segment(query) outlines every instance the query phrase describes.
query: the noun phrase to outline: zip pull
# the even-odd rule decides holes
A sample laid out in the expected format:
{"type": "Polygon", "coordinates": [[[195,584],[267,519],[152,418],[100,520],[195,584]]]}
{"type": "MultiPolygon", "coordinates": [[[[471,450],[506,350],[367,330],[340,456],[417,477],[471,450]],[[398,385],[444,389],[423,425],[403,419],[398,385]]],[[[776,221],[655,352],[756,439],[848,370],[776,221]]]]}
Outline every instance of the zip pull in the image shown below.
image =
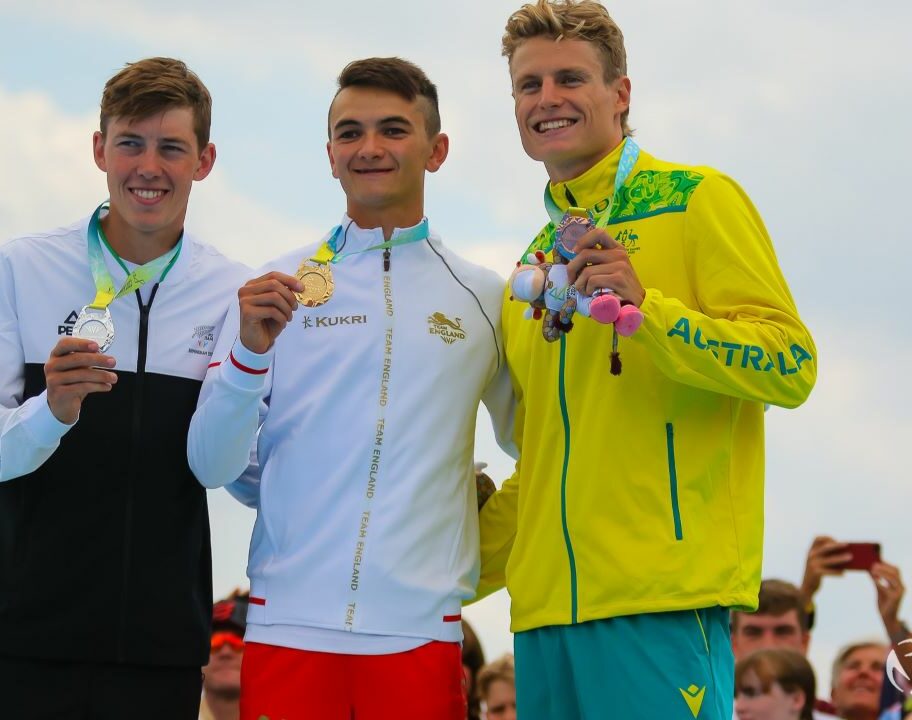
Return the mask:
{"type": "Polygon", "coordinates": [[[389,272],[391,264],[391,253],[390,248],[385,248],[383,255],[383,264],[384,272],[389,272]]]}

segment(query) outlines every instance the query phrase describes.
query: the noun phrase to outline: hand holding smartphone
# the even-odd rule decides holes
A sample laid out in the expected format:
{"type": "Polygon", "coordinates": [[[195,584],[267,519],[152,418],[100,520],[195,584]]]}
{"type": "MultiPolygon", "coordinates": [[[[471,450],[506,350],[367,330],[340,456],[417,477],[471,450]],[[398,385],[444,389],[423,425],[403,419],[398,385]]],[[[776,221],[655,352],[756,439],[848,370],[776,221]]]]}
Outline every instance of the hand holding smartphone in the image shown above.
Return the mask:
{"type": "Polygon", "coordinates": [[[881,547],[879,543],[869,542],[852,542],[845,544],[839,553],[844,553],[851,554],[851,559],[839,564],[832,565],[832,569],[852,570],[869,571],[874,564],[881,562],[881,547]]]}

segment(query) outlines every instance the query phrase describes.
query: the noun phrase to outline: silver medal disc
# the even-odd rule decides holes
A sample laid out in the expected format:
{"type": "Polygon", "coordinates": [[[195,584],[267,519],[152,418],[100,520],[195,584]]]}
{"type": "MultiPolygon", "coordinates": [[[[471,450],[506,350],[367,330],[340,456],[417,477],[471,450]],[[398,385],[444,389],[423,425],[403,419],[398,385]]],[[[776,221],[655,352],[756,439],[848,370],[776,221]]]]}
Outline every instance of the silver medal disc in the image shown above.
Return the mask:
{"type": "Polygon", "coordinates": [[[104,353],[110,348],[114,341],[114,327],[112,318],[107,308],[102,309],[85,306],[80,312],[73,328],[73,336],[84,339],[95,341],[99,347],[99,352],[104,353]]]}

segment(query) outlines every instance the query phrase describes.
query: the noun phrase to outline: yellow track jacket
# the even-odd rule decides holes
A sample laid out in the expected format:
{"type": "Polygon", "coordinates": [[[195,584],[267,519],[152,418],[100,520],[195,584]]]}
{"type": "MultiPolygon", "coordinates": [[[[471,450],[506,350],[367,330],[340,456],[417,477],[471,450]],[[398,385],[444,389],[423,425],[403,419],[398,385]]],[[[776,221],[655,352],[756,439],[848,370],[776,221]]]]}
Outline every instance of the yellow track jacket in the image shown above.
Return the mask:
{"type": "MultiPolygon", "coordinates": [[[[764,457],[763,403],[793,408],[805,401],[816,379],[816,348],[799,317],[762,220],[747,196],[733,180],[710,168],[673,166],[643,152],[612,208],[608,230],[625,248],[646,292],[643,325],[633,337],[620,339],[623,374],[609,375],[612,327],[576,315],[573,331],[551,344],[541,337],[540,321],[525,319],[526,304],[505,299],[502,316],[507,357],[517,401],[514,438],[520,453],[515,473],[485,505],[480,517],[482,569],[478,598],[506,585],[512,598],[512,631],[632,614],[720,606],[756,609],[762,558],[764,457]]],[[[549,189],[560,210],[568,208],[568,189],[578,205],[602,212],[608,207],[621,147],[584,174],[549,189]]],[[[547,225],[529,248],[550,251],[554,225],[547,225]]]]}

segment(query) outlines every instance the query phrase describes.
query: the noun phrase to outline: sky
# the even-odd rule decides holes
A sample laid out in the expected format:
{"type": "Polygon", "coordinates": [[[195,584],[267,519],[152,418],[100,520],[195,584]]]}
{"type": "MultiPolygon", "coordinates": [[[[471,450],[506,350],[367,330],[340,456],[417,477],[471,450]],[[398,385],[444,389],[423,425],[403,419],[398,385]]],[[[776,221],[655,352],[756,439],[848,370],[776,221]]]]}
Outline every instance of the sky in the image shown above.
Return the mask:
{"type": "MultiPolygon", "coordinates": [[[[909,409],[912,342],[904,309],[912,252],[902,219],[908,163],[912,162],[910,79],[906,48],[912,5],[894,0],[863,4],[841,0],[745,2],[640,0],[607,5],[625,34],[633,93],[630,120],[642,148],[663,159],[716,167],[739,181],[763,215],[801,315],[815,337],[819,358],[818,386],[801,409],[768,411],[764,575],[800,582],[806,550],[815,534],[882,543],[884,558],[898,566],[912,584],[912,489],[906,443],[912,443],[909,409]]],[[[450,137],[450,157],[427,182],[426,214],[449,246],[505,275],[546,218],[541,202],[545,171],[522,153],[499,39],[515,0],[464,0],[460,3],[354,0],[317,7],[279,0],[202,2],[0,1],[0,240],[66,224],[90,213],[105,196],[104,178],[91,161],[91,142],[103,83],[127,62],[156,54],[182,58],[201,76],[214,97],[212,138],[219,152],[213,174],[193,190],[187,227],[228,254],[253,266],[316,239],[340,220],[345,201],[325,159],[326,114],[339,70],[351,59],[399,54],[421,65],[439,88],[443,129],[450,137]]],[[[829,665],[839,646],[857,638],[882,636],[872,580],[861,572],[823,581],[811,651],[823,696],[828,692],[829,665]]],[[[216,596],[245,584],[246,551],[254,514],[218,490],[210,494],[216,596]]],[[[508,596],[502,592],[466,610],[490,659],[510,649],[508,596]]],[[[489,422],[480,414],[476,453],[499,483],[512,472],[512,461],[495,446],[489,422]]],[[[912,622],[912,602],[905,600],[901,615],[912,622]]]]}

